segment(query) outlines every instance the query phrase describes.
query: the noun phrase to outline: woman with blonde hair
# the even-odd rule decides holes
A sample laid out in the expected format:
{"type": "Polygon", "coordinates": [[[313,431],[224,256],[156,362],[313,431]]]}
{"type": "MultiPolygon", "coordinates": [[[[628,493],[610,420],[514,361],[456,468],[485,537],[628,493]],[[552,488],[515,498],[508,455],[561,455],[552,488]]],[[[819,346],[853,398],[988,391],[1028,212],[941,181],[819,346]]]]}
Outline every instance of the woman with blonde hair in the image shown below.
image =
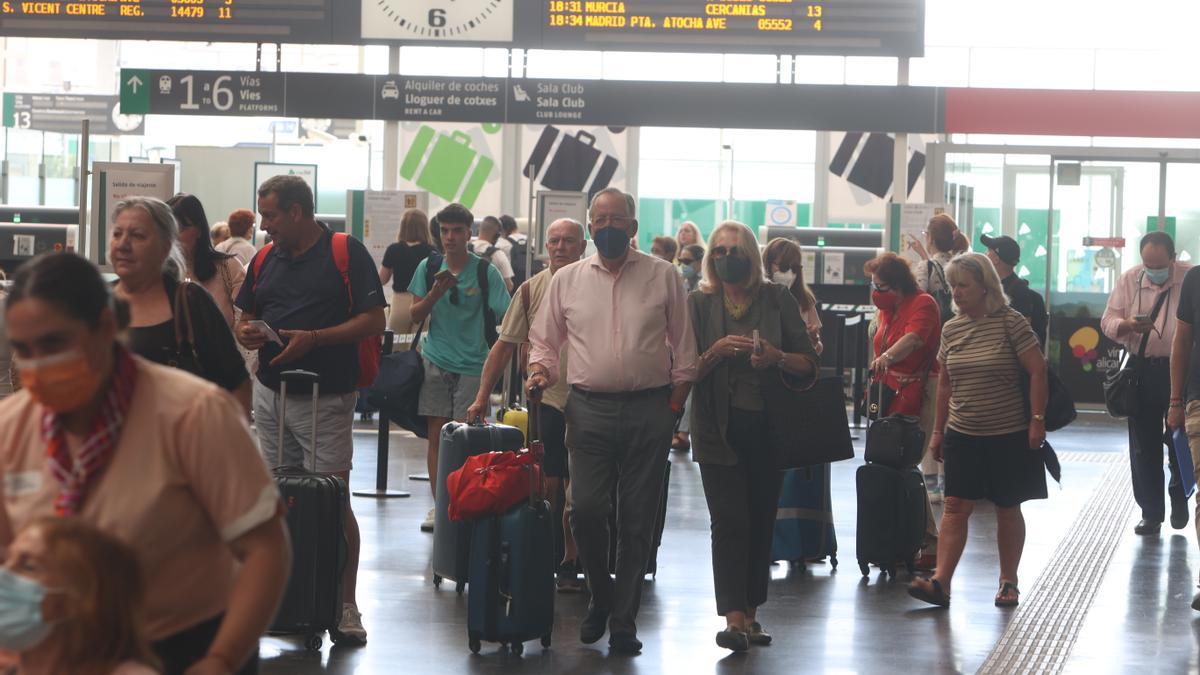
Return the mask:
{"type": "Polygon", "coordinates": [[[770,280],[788,288],[799,304],[810,338],[816,352],[821,355],[823,349],[820,332],[822,325],[815,296],[804,280],[802,250],[798,243],[785,237],[770,240],[763,253],[764,272],[770,280]]]}
{"type": "Polygon", "coordinates": [[[389,318],[389,328],[398,335],[410,334],[413,329],[411,313],[413,295],[407,290],[417,266],[436,250],[431,243],[430,224],[427,214],[419,209],[409,209],[402,217],[396,243],[389,245],[384,254],[379,273],[381,282],[385,287],[391,282],[393,292],[389,318]]]}
{"type": "Polygon", "coordinates": [[[685,247],[691,245],[696,245],[705,246],[704,241],[697,226],[692,221],[685,221],[680,226],[677,232],[675,239],[678,245],[678,249],[681,250],[685,247]]]}
{"type": "Polygon", "coordinates": [[[140,614],[145,588],[136,554],[121,542],[77,518],[42,517],[28,523],[9,546],[4,568],[0,572],[0,648],[18,653],[18,672],[24,675],[67,673],[75,675],[149,675],[156,672],[157,662],[144,635],[140,614]]]}
{"type": "Polygon", "coordinates": [[[787,287],[763,279],[761,256],[753,232],[741,222],[725,221],[712,232],[704,262],[704,278],[699,291],[689,295],[689,310],[700,353],[697,381],[692,391],[691,438],[695,462],[699,464],[711,522],[712,551],[717,610],[726,620],[726,627],[716,634],[717,645],[733,651],[745,651],[751,645],[769,645],[771,637],[757,620],[757,610],[767,599],[775,518],[783,474],[775,467],[773,443],[780,437],[769,432],[789,424],[769,413],[766,401],[785,380],[808,380],[814,375],[820,361],[810,341],[796,300],[787,287]]]}

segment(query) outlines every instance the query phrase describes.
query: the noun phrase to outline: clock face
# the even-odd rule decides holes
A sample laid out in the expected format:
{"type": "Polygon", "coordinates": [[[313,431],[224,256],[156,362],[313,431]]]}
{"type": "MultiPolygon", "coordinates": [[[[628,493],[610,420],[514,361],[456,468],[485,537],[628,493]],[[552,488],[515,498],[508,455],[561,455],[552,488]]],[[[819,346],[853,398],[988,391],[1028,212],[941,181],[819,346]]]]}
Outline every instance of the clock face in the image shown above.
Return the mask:
{"type": "Polygon", "coordinates": [[[362,11],[362,37],[369,38],[414,41],[457,41],[512,42],[514,0],[360,0],[362,11]]]}

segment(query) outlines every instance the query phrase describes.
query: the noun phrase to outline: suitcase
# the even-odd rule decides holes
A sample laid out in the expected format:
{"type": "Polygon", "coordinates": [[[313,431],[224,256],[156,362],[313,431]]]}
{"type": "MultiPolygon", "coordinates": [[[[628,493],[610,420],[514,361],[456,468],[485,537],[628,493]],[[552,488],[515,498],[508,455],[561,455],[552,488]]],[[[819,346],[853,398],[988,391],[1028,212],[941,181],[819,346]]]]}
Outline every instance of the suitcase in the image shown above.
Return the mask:
{"type": "Polygon", "coordinates": [[[828,557],[833,570],[837,568],[837,541],[833,519],[830,486],[831,469],[829,463],[815,466],[793,469],[784,472],[774,531],[772,550],[772,560],[794,563],[803,568],[807,561],[814,561],[828,557]]]}
{"type": "Polygon", "coordinates": [[[898,469],[868,462],[858,468],[856,476],[858,508],[856,546],[856,554],[860,570],[864,577],[869,576],[868,564],[875,564],[888,575],[895,577],[897,562],[903,562],[911,577],[915,570],[915,565],[923,540],[926,527],[926,489],[924,479],[919,469],[913,467],[898,469]]]}
{"type": "Polygon", "coordinates": [[[482,641],[497,642],[508,646],[513,655],[522,655],[524,641],[540,639],[543,648],[549,648],[554,621],[555,567],[553,535],[554,519],[549,504],[540,496],[543,491],[530,475],[530,499],[504,514],[474,521],[469,556],[468,628],[469,648],[473,654],[480,651],[482,641]]]}
{"type": "MultiPolygon", "coordinates": [[[[342,578],[348,554],[345,526],[348,491],[346,483],[339,477],[315,473],[315,451],[313,452],[313,472],[301,466],[275,466],[273,474],[287,508],[286,518],[292,546],[292,571],[279,609],[269,631],[277,633],[305,634],[305,647],[315,652],[322,644],[321,632],[329,631],[331,639],[337,644],[339,637],[336,630],[340,622],[342,610],[342,578]]],[[[319,375],[305,371],[288,371],[281,374],[279,429],[279,448],[282,453],[288,382],[311,382],[312,390],[314,451],[317,431],[316,411],[319,393],[319,375]]]]}
{"type": "MultiPolygon", "coordinates": [[[[655,517],[653,541],[647,561],[647,567],[645,573],[656,579],[657,572],[657,554],[662,542],[666,516],[671,469],[671,464],[669,459],[666,463],[663,484],[658,512],[655,517]]],[[[612,511],[609,517],[609,570],[611,574],[616,574],[618,534],[616,513],[618,513],[616,484],[614,484],[612,499],[612,511]]]]}
{"type": "Polygon", "coordinates": [[[447,478],[450,473],[460,468],[468,456],[493,451],[516,451],[524,445],[524,438],[520,430],[510,426],[451,422],[442,427],[439,440],[434,536],[432,562],[434,587],[440,587],[444,578],[456,581],[456,591],[462,593],[467,580],[471,532],[470,524],[451,521],[448,514],[449,497],[447,487],[447,478]]]}

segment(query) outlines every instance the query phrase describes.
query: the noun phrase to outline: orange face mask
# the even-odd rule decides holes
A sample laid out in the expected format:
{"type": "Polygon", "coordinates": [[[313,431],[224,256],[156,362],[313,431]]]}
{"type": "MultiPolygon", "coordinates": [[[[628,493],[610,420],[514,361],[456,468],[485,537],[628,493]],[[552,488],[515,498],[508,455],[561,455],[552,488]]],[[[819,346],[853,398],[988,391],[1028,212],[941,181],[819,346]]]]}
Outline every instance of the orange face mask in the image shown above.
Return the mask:
{"type": "Polygon", "coordinates": [[[94,398],[100,385],[100,376],[90,365],[79,349],[35,359],[16,359],[15,362],[23,388],[27,389],[34,400],[54,413],[62,414],[81,408],[94,398]]]}

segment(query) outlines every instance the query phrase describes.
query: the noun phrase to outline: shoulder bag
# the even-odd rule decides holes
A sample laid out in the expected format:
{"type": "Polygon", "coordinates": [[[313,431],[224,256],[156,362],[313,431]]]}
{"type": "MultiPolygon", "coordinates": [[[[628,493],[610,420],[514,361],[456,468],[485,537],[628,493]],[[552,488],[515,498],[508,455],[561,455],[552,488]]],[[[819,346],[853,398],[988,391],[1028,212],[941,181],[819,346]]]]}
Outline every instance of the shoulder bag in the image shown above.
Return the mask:
{"type": "MultiPolygon", "coordinates": [[[[1137,360],[1131,363],[1131,355],[1127,350],[1119,368],[1111,370],[1107,373],[1103,386],[1106,411],[1115,418],[1131,417],[1137,414],[1139,407],[1138,392],[1140,381],[1139,365],[1147,347],[1150,333],[1143,334],[1136,356],[1137,360]]],[[[1158,294],[1150,316],[1150,322],[1154,323],[1170,290],[1168,289],[1158,294]]]]}
{"type": "Polygon", "coordinates": [[[776,467],[781,470],[825,464],[853,458],[854,454],[846,408],[846,400],[841,377],[816,377],[809,386],[802,388],[789,382],[790,377],[780,369],[778,378],[766,377],[764,396],[769,425],[770,443],[776,467]]]}
{"type": "Polygon", "coordinates": [[[173,300],[173,319],[175,351],[168,359],[167,365],[174,367],[204,378],[205,373],[196,349],[195,329],[191,311],[191,306],[187,296],[192,282],[185,280],[177,285],[173,300]]]}
{"type": "MultiPolygon", "coordinates": [[[[864,457],[868,463],[880,464],[898,469],[903,469],[916,465],[922,459],[925,443],[925,434],[920,428],[918,417],[897,414],[880,417],[868,425],[864,457]]],[[[886,388],[880,377],[877,390],[881,399],[886,388]]],[[[870,397],[870,389],[868,389],[868,401],[870,397]]]]}
{"type": "MultiPolygon", "coordinates": [[[[1077,413],[1075,405],[1070,393],[1055,371],[1047,363],[1046,367],[1047,387],[1047,401],[1045,413],[1045,425],[1047,432],[1056,431],[1068,425],[1076,419],[1077,413]]],[[[1019,358],[1012,340],[1012,335],[1007,333],[1007,338],[1016,360],[1020,379],[1019,385],[1023,398],[1025,415],[1028,419],[1031,398],[1030,394],[1031,382],[1029,375],[1019,362],[1019,358]]]]}
{"type": "Polygon", "coordinates": [[[428,432],[426,418],[418,414],[419,395],[425,374],[422,358],[417,349],[426,322],[421,322],[408,349],[381,355],[379,373],[367,392],[368,403],[378,409],[394,423],[422,438],[427,438],[428,432]]]}

